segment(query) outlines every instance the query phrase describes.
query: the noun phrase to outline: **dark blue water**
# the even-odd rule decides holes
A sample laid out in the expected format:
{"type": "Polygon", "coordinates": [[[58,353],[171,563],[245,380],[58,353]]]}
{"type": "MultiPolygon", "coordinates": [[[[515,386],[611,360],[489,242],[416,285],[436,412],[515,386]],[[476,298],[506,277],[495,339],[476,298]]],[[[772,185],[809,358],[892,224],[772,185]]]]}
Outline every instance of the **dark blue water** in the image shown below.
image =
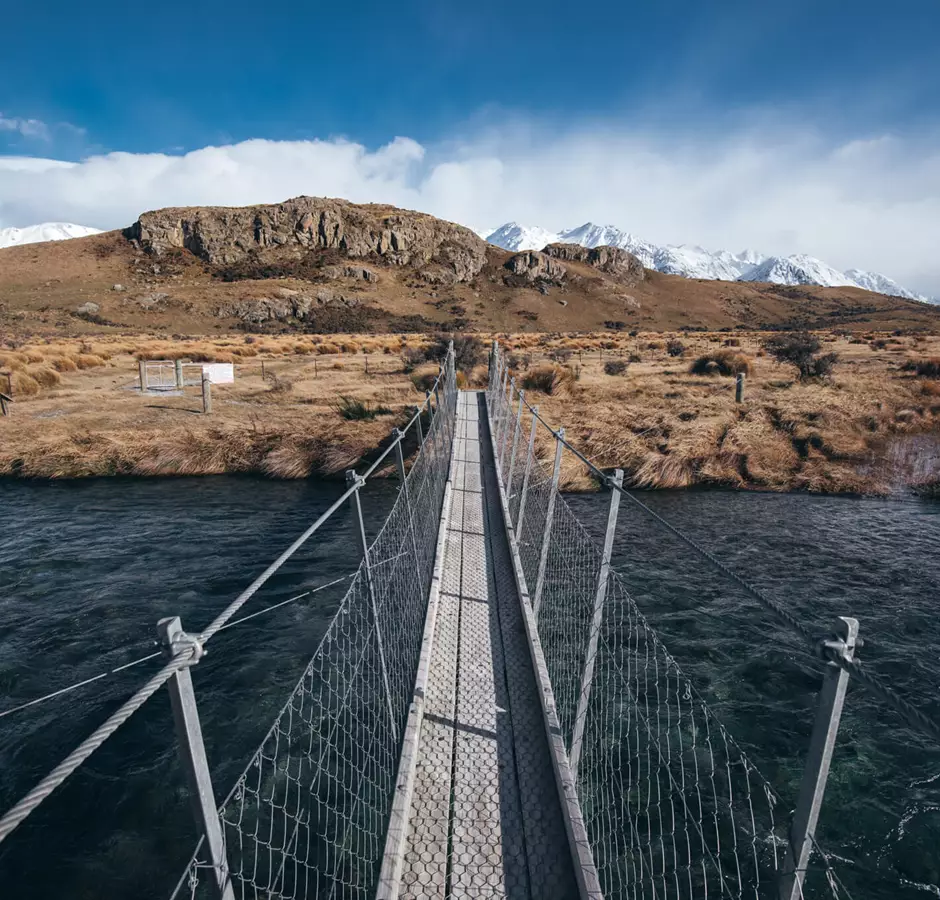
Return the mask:
{"type": "MultiPolygon", "coordinates": [[[[281,483],[245,477],[139,481],[106,480],[56,485],[0,482],[0,710],[152,652],[156,619],[177,614],[192,631],[203,627],[343,490],[339,483],[281,483]]],[[[789,605],[824,634],[833,615],[855,615],[861,622],[867,664],[937,716],[940,690],[940,505],[791,495],[663,491],[642,498],[761,588],[789,605]]],[[[783,798],[795,797],[812,721],[821,668],[771,616],[627,503],[622,504],[615,557],[636,598],[692,680],[783,798]]],[[[197,839],[177,760],[168,703],[163,690],[0,847],[2,896],[104,898],[167,896],[197,839]]],[[[940,885],[940,753],[855,683],[850,689],[820,832],[827,845],[846,861],[856,897],[932,896],[908,884],[940,885]]],[[[217,796],[226,794],[308,661],[344,589],[341,585],[219,634],[193,674],[217,796]]],[[[8,808],[159,666],[156,660],[0,721],[0,808],[8,808]]],[[[251,600],[244,613],[258,610],[352,571],[358,563],[346,510],[251,600]]],[[[377,527],[394,499],[396,485],[377,482],[364,495],[367,522],[377,527]]],[[[607,497],[583,494],[569,500],[589,529],[602,530],[607,497]]]]}
{"type": "MultiPolygon", "coordinates": [[[[65,484],[0,483],[3,529],[0,544],[0,711],[153,652],[157,619],[179,614],[184,627],[199,632],[345,489],[341,483],[287,483],[244,478],[220,477],[172,480],[103,480],[65,484]]],[[[0,897],[167,897],[191,853],[197,836],[176,755],[167,692],[161,691],[0,847],[0,897]]],[[[225,795],[261,740],[305,667],[345,590],[345,583],[218,634],[192,673],[217,797],[225,795]]],[[[6,810],[160,666],[160,658],[0,721],[0,807],[6,810]]],[[[359,563],[347,506],[281,569],[239,614],[251,613],[353,571],[359,563]]],[[[394,483],[370,482],[362,497],[368,532],[377,530],[395,499],[394,483]]]]}

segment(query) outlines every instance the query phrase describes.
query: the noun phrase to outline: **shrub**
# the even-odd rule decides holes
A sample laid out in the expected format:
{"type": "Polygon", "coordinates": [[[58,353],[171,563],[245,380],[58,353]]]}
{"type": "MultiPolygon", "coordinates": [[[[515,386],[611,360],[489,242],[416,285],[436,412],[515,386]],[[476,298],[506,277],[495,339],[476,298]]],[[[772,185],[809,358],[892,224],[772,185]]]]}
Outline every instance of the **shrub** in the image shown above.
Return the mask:
{"type": "Polygon", "coordinates": [[[666,350],[669,356],[674,357],[681,357],[686,351],[686,346],[680,341],[676,339],[670,339],[666,345],[666,350]]]}
{"type": "Polygon", "coordinates": [[[798,368],[800,380],[830,375],[839,357],[834,353],[817,356],[821,346],[819,338],[807,332],[791,332],[776,334],[764,339],[762,345],[777,361],[789,363],[798,368]]]}
{"type": "Polygon", "coordinates": [[[536,391],[551,395],[558,391],[562,386],[576,379],[571,367],[555,365],[542,365],[529,370],[522,376],[522,386],[525,390],[536,391]]]}
{"type": "Polygon", "coordinates": [[[612,360],[604,363],[604,370],[606,375],[613,376],[619,376],[624,374],[628,367],[628,362],[621,360],[612,360]]]}
{"type": "Polygon", "coordinates": [[[280,378],[275,372],[270,372],[266,377],[271,383],[269,393],[288,393],[292,391],[294,383],[284,378],[280,378]]]}
{"type": "Polygon", "coordinates": [[[344,419],[353,421],[374,419],[379,415],[391,414],[392,410],[380,405],[375,405],[370,402],[342,396],[337,403],[332,404],[332,408],[344,419]]]}
{"type": "Polygon", "coordinates": [[[411,381],[418,390],[423,393],[432,389],[438,377],[439,371],[439,366],[432,364],[425,364],[414,370],[411,376],[411,381]]]}
{"type": "Polygon", "coordinates": [[[562,364],[567,363],[571,358],[573,354],[572,350],[565,348],[556,348],[549,353],[549,357],[555,362],[562,364]]]}
{"type": "Polygon", "coordinates": [[[915,361],[909,361],[902,366],[903,371],[914,371],[918,376],[932,378],[940,378],[940,358],[934,358],[915,361]]]}
{"type": "Polygon", "coordinates": [[[690,374],[703,376],[715,374],[725,376],[730,376],[740,374],[750,375],[752,370],[750,359],[744,354],[728,349],[723,349],[706,354],[696,359],[690,367],[690,374]]]}

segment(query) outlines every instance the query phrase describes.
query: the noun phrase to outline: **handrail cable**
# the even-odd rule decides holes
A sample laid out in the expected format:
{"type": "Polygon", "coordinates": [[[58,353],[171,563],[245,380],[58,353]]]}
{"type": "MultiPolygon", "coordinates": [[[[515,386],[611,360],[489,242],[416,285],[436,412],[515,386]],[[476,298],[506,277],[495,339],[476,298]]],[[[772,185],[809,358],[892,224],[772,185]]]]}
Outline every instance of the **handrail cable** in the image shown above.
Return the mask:
{"type": "MultiPolygon", "coordinates": [[[[179,671],[198,662],[204,652],[204,644],[220,631],[277,570],[357,491],[365,484],[366,479],[416,421],[425,407],[431,404],[427,396],[418,411],[394,439],[381,457],[367,471],[366,475],[357,477],[336,501],[284,551],[200,633],[191,635],[192,642],[182,648],[155,674],[99,726],[61,762],[0,818],[0,843],[44,800],[57,788],[146,702],[154,694],[179,671]]],[[[431,393],[444,383],[449,356],[441,365],[431,393]]]]}
{"type": "Polygon", "coordinates": [[[936,740],[940,741],[940,724],[871,673],[858,658],[847,659],[836,650],[825,646],[817,633],[805,625],[783,605],[749,583],[694,540],[674,526],[623,486],[615,484],[613,480],[575,447],[547,421],[524,395],[521,402],[549,432],[583,462],[607,486],[618,491],[697,553],[807,641],[817,655],[836,664],[856,677],[879,697],[893,707],[912,724],[936,740]]]}

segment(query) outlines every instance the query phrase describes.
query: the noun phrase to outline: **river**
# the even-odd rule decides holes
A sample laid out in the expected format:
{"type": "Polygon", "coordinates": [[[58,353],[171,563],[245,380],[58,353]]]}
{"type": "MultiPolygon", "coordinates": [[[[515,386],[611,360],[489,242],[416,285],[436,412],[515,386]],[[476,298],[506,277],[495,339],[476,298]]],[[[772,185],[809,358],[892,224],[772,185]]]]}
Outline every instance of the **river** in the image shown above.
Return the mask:
{"type": "MultiPolygon", "coordinates": [[[[0,711],[152,653],[157,619],[180,614],[184,627],[200,630],[342,491],[339,482],[278,482],[252,478],[218,477],[171,480],[100,480],[55,484],[0,482],[3,531],[0,546],[0,711]]],[[[862,659],[907,695],[939,714],[940,503],[694,491],[646,493],[641,498],[757,586],[786,603],[823,634],[834,615],[853,615],[861,621],[862,659]]],[[[795,794],[810,729],[820,669],[795,640],[747,596],[625,500],[622,506],[614,557],[642,610],[715,711],[783,796],[795,794]]],[[[21,898],[166,897],[191,852],[196,833],[178,767],[168,703],[163,690],[0,847],[0,879],[5,895],[21,898]]],[[[853,882],[872,889],[856,896],[939,896],[940,875],[940,756],[858,685],[851,685],[819,835],[853,882]]],[[[223,795],[255,749],[305,665],[345,589],[342,583],[220,633],[193,674],[217,795],[223,795]]],[[[160,664],[158,658],[0,720],[0,807],[6,809],[160,664]]],[[[251,613],[348,574],[359,563],[346,510],[253,598],[243,612],[251,613]]],[[[372,531],[394,501],[396,485],[379,481],[368,485],[362,501],[372,531]]],[[[606,495],[574,495],[568,500],[590,530],[603,529],[606,495]]]]}

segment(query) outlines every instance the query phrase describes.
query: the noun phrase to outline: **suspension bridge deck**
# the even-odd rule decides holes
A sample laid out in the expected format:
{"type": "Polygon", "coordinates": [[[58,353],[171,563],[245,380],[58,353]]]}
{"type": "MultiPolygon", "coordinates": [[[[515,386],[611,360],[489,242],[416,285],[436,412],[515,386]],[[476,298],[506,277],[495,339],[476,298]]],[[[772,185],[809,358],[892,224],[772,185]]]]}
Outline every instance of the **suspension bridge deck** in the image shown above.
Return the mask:
{"type": "Polygon", "coordinates": [[[504,527],[482,394],[462,392],[458,396],[456,436],[451,474],[452,489],[442,578],[423,721],[419,737],[416,775],[404,857],[401,897],[411,900],[430,898],[569,898],[577,895],[569,851],[504,527]]]}

